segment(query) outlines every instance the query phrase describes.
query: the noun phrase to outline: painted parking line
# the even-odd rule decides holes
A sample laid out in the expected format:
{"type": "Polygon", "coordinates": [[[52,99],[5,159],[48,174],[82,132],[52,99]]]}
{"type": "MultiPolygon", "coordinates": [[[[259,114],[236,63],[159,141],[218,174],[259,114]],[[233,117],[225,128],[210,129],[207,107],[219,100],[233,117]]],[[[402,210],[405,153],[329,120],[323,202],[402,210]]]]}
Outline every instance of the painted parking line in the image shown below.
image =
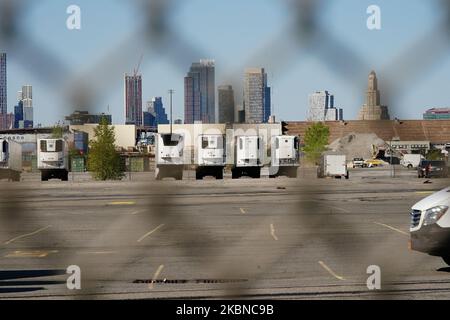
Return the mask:
{"type": "Polygon", "coordinates": [[[244,208],[240,208],[240,212],[243,214],[246,214],[246,210],[244,208]]]}
{"type": "Polygon", "coordinates": [[[137,240],[138,243],[143,241],[146,238],[152,234],[157,231],[161,228],[164,227],[164,224],[162,224],[160,225],[154,229],[150,231],[137,240]]]}
{"type": "Polygon", "coordinates": [[[409,233],[399,229],[386,224],[381,223],[377,222],[372,222],[377,225],[382,226],[391,230],[395,231],[404,235],[409,236],[409,233]]]}
{"type": "Polygon", "coordinates": [[[160,265],[158,269],[156,271],[152,278],[152,280],[149,284],[149,289],[153,289],[154,282],[155,282],[161,273],[164,268],[164,265],[160,265]]]}
{"type": "Polygon", "coordinates": [[[85,252],[79,252],[80,255],[102,255],[115,254],[119,252],[115,251],[87,251],[85,252]]]}
{"type": "Polygon", "coordinates": [[[434,193],[437,191],[417,191],[416,194],[423,195],[429,195],[434,193]]]}
{"type": "Polygon", "coordinates": [[[270,227],[271,233],[270,231],[271,235],[275,241],[278,241],[278,238],[275,233],[275,229],[274,224],[271,224],[270,227]]]}
{"type": "Polygon", "coordinates": [[[114,201],[116,202],[112,202],[108,203],[108,205],[115,206],[119,206],[134,205],[137,203],[133,201],[114,201]]]}
{"type": "Polygon", "coordinates": [[[4,244],[7,245],[11,243],[24,238],[33,236],[48,229],[52,227],[51,225],[42,228],[30,233],[21,235],[11,239],[5,242],[4,244]]]}
{"type": "Polygon", "coordinates": [[[330,274],[335,278],[342,281],[346,279],[345,278],[337,274],[329,267],[322,261],[318,261],[319,264],[330,274]]]}
{"type": "Polygon", "coordinates": [[[46,250],[35,250],[33,251],[15,251],[10,253],[5,256],[5,258],[44,258],[48,256],[50,254],[54,254],[59,252],[56,250],[44,251],[46,250]]]}

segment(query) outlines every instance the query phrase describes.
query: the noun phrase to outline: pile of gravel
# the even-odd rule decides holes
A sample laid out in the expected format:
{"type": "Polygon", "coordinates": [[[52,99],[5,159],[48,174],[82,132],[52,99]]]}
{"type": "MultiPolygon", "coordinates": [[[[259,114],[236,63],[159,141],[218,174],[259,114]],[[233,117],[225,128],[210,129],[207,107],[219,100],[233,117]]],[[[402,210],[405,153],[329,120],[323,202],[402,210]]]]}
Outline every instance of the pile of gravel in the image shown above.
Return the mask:
{"type": "Polygon", "coordinates": [[[361,134],[351,133],[341,138],[336,140],[329,145],[328,148],[333,151],[341,153],[346,155],[348,160],[355,158],[372,159],[373,153],[373,146],[378,147],[385,147],[386,143],[375,134],[361,134]]]}

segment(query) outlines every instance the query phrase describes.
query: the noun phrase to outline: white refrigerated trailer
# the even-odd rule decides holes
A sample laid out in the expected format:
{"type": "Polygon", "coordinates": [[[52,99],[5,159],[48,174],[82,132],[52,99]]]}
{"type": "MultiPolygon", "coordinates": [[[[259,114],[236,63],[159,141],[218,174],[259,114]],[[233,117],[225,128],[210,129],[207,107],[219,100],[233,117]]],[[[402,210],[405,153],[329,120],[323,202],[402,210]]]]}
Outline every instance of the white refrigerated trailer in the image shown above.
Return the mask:
{"type": "Polygon", "coordinates": [[[53,138],[48,139],[38,139],[37,144],[37,166],[41,173],[41,181],[47,181],[50,179],[59,179],[63,181],[68,181],[69,166],[68,161],[68,143],[62,138],[57,139],[53,138]]]}
{"type": "Polygon", "coordinates": [[[272,178],[285,175],[296,179],[299,165],[299,140],[298,136],[284,136],[273,136],[271,139],[271,165],[269,169],[269,176],[272,178]]]}
{"type": "Polygon", "coordinates": [[[234,164],[232,170],[232,178],[237,179],[243,176],[248,176],[254,178],[260,178],[261,174],[261,169],[263,165],[264,161],[264,153],[265,151],[263,138],[260,136],[236,136],[234,144],[234,164]]]}
{"type": "Polygon", "coordinates": [[[183,176],[183,171],[185,163],[184,158],[184,147],[185,143],[183,134],[167,133],[169,134],[158,134],[156,141],[156,149],[155,153],[156,161],[155,176],[156,180],[161,180],[168,177],[174,178],[177,180],[182,180],[183,176]]]}
{"type": "Polygon", "coordinates": [[[216,134],[203,134],[198,136],[197,145],[197,160],[195,165],[196,173],[196,179],[199,180],[206,176],[213,176],[217,179],[223,179],[223,175],[226,162],[226,151],[225,147],[226,143],[224,135],[216,134]]]}
{"type": "Polygon", "coordinates": [[[0,146],[1,150],[0,155],[0,179],[7,179],[11,181],[20,181],[22,169],[22,145],[12,140],[0,139],[0,146]]]}

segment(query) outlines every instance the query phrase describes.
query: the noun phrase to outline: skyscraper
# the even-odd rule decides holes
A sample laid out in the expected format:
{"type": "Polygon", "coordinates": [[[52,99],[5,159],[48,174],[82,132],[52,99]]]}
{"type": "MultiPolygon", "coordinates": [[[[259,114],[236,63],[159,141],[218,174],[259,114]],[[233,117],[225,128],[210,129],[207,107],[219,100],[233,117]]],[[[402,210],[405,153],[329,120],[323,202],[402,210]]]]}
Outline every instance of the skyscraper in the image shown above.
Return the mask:
{"type": "Polygon", "coordinates": [[[185,124],[191,124],[197,121],[201,121],[204,123],[215,123],[216,112],[215,111],[215,64],[214,60],[201,60],[192,64],[184,80],[185,100],[185,124]]]}
{"type": "Polygon", "coordinates": [[[142,79],[141,75],[136,74],[131,76],[126,74],[125,77],[125,94],[124,92],[125,100],[125,118],[126,124],[133,124],[138,126],[142,126],[142,115],[143,117],[142,108],[142,79]]]}
{"type": "Polygon", "coordinates": [[[270,94],[270,89],[267,85],[267,75],[265,72],[264,68],[250,68],[245,70],[244,93],[244,99],[245,121],[248,123],[263,123],[267,122],[270,116],[270,107],[271,103],[270,94]]]}
{"type": "Polygon", "coordinates": [[[155,97],[151,99],[153,100],[147,102],[147,112],[148,112],[152,113],[155,117],[156,124],[169,124],[169,120],[167,114],[163,105],[162,98],[160,97],[155,97]]]}
{"type": "Polygon", "coordinates": [[[32,128],[33,126],[33,103],[32,86],[30,85],[26,85],[22,87],[22,93],[23,113],[24,127],[27,128],[32,128]]]}
{"type": "Polygon", "coordinates": [[[224,85],[218,87],[218,99],[219,119],[219,123],[234,123],[235,113],[235,106],[234,93],[233,89],[231,85],[224,85]]]}
{"type": "Polygon", "coordinates": [[[6,128],[6,124],[7,104],[7,60],[6,53],[0,53],[0,110],[1,120],[0,127],[2,128],[6,128]]]}
{"type": "Polygon", "coordinates": [[[309,113],[307,119],[309,121],[314,121],[318,122],[343,120],[343,110],[339,108],[334,108],[334,96],[327,91],[318,91],[309,95],[309,113]]]}
{"type": "Polygon", "coordinates": [[[375,71],[371,71],[369,75],[368,82],[368,89],[366,93],[366,102],[361,108],[358,116],[358,120],[389,120],[390,118],[387,106],[382,106],[381,103],[380,92],[378,89],[378,80],[375,71]]]}

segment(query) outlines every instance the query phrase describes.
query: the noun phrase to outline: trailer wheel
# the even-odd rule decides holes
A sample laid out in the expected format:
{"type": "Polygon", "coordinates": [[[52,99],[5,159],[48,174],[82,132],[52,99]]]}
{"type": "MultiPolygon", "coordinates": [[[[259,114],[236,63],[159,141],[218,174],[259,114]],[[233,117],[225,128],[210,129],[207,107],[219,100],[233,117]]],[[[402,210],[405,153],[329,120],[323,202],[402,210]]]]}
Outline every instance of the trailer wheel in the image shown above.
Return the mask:
{"type": "Polygon", "coordinates": [[[181,172],[177,173],[176,177],[174,178],[177,180],[183,180],[183,172],[181,169],[181,172]]]}
{"type": "Polygon", "coordinates": [[[41,181],[47,181],[49,180],[48,176],[46,172],[41,172],[41,181]]]}
{"type": "Polygon", "coordinates": [[[410,169],[414,168],[413,167],[412,164],[408,164],[407,168],[410,169]]]}
{"type": "Polygon", "coordinates": [[[196,180],[203,180],[203,176],[202,173],[197,171],[196,174],[196,180]]]}
{"type": "Polygon", "coordinates": [[[62,181],[68,181],[68,172],[63,172],[61,178],[62,181]]]}
{"type": "Polygon", "coordinates": [[[259,179],[260,179],[261,175],[261,172],[259,168],[257,170],[256,168],[252,174],[252,178],[259,179]]]}
{"type": "Polygon", "coordinates": [[[216,175],[216,180],[223,180],[223,170],[220,170],[216,175]]]}
{"type": "Polygon", "coordinates": [[[233,169],[232,172],[232,179],[239,179],[241,176],[241,172],[240,172],[237,170],[233,169]]]}

